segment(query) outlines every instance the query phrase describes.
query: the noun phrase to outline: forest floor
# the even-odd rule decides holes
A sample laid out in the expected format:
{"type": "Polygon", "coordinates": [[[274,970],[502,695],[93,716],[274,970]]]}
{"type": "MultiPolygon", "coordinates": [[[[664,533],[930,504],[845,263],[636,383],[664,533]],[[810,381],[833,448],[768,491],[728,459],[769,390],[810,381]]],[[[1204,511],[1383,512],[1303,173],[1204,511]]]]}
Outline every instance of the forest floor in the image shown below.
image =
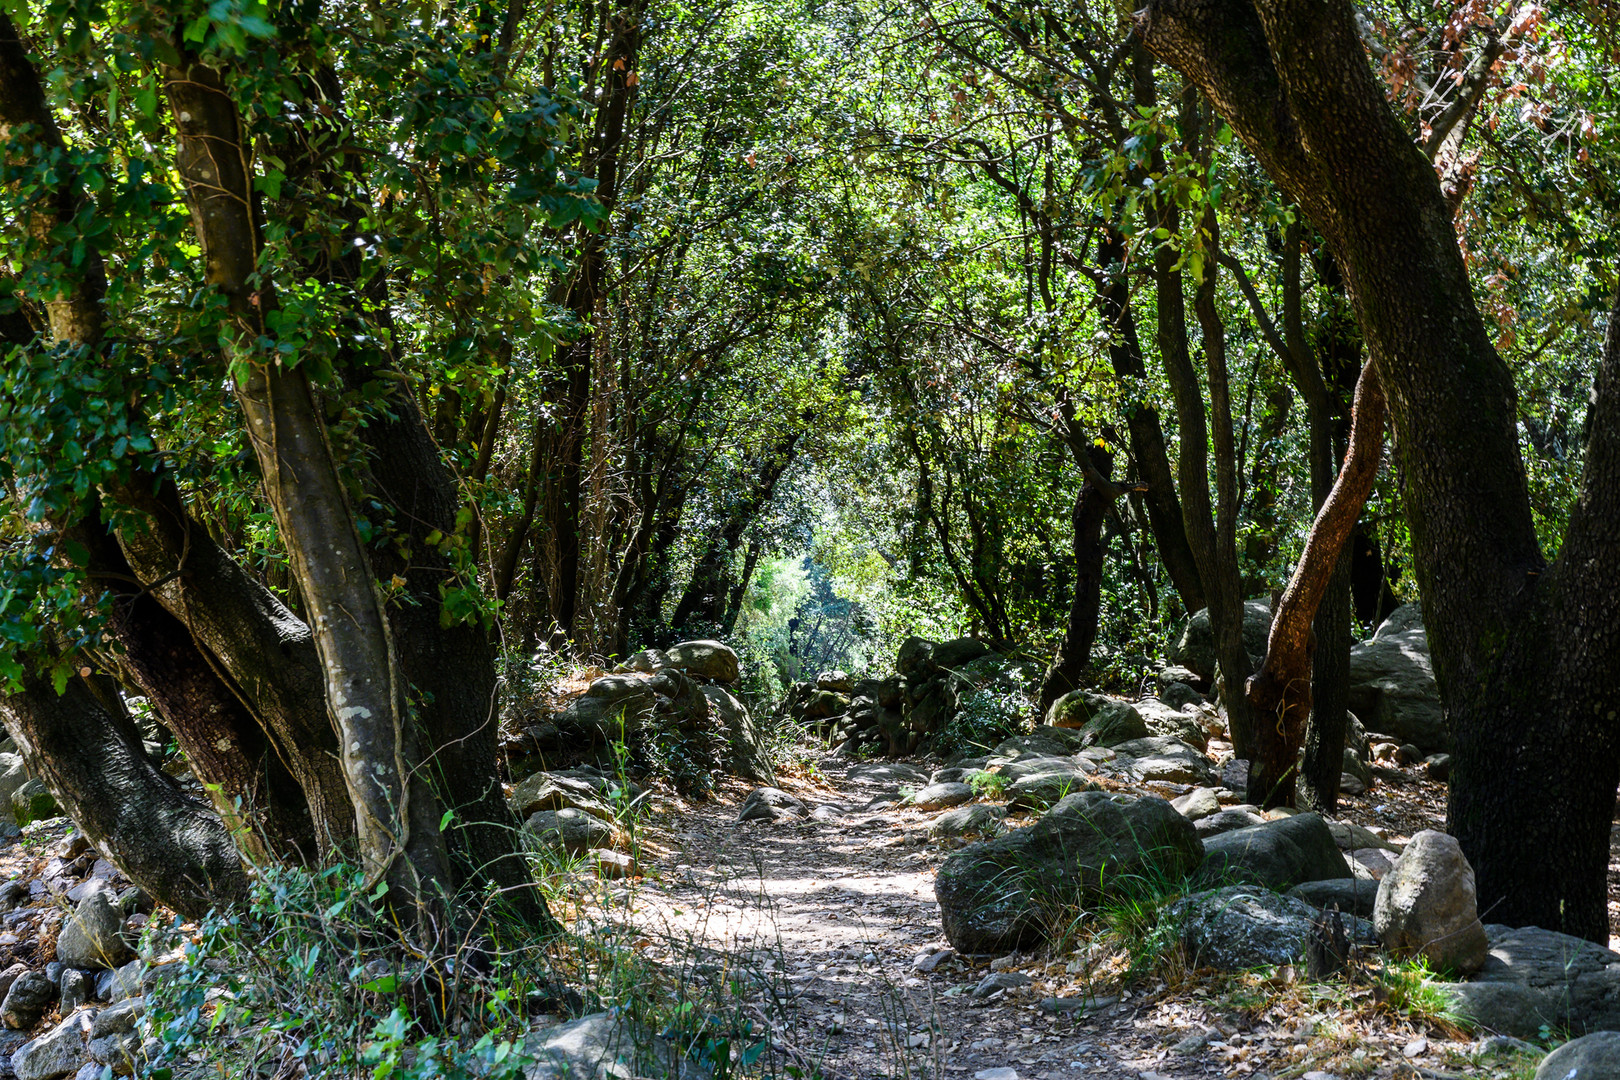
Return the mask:
{"type": "MultiPolygon", "coordinates": [[[[1371,979],[1314,987],[1281,975],[1226,976],[1161,968],[1154,974],[1127,977],[1128,960],[1103,933],[1053,954],[947,958],[927,972],[917,962],[947,948],[933,891],[934,873],[952,850],[927,836],[932,813],[896,805],[871,807],[874,796],[898,792],[898,783],[866,779],[853,762],[827,756],[805,776],[779,784],[813,807],[831,808],[794,822],[737,822],[737,807],[750,787],[733,782],[708,802],[670,806],[641,827],[638,844],[644,879],[602,887],[581,911],[585,922],[631,923],[647,959],[738,986],[800,1063],[825,1076],[1000,1080],[1056,1080],[1069,1077],[1187,1080],[1210,1077],[1305,1078],[1529,1077],[1533,1059],[1476,1059],[1482,1033],[1464,1031],[1432,1016],[1405,1014],[1389,1006],[1371,979]],[[1028,975],[1027,984],[977,998],[971,993],[992,970],[1028,975]]],[[[1397,843],[1423,827],[1443,827],[1445,789],[1413,770],[1389,769],[1369,793],[1345,801],[1342,817],[1370,827],[1382,826],[1397,843]]]]}

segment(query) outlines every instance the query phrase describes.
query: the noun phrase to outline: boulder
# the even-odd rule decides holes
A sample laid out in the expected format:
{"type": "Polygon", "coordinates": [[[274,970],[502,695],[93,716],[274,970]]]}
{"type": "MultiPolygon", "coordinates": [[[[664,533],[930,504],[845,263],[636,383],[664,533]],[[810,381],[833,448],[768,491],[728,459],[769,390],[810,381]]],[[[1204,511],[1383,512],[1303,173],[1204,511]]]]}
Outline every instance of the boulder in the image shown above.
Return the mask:
{"type": "Polygon", "coordinates": [[[114,891],[102,882],[97,887],[89,890],[65,918],[57,939],[55,952],[58,960],[68,967],[85,970],[98,970],[114,968],[130,960],[135,955],[122,935],[124,916],[114,891]]]}
{"type": "Polygon", "coordinates": [[[617,670],[624,672],[633,672],[647,674],[654,674],[672,665],[666,652],[655,648],[642,650],[627,657],[617,670]]]}
{"type": "Polygon", "coordinates": [[[582,731],[599,738],[620,738],[637,736],[651,721],[656,712],[658,701],[649,676],[630,673],[604,676],[592,682],[584,694],[572,700],[555,717],[556,726],[565,731],[582,731]]]}
{"type": "MultiPolygon", "coordinates": [[[[1214,678],[1216,665],[1214,637],[1207,608],[1201,610],[1190,617],[1169,656],[1172,663],[1189,670],[1206,682],[1214,678]]],[[[1266,652],[1271,620],[1270,599],[1259,598],[1246,601],[1244,605],[1243,626],[1244,646],[1250,657],[1258,661],[1266,652]]]]}
{"type": "Polygon", "coordinates": [[[1095,771],[1095,764],[1073,756],[1031,754],[1022,756],[999,766],[998,774],[1012,784],[1027,777],[1051,773],[1066,774],[1095,771]]]}
{"type": "Polygon", "coordinates": [[[1212,786],[1219,782],[1219,774],[1202,751],[1175,738],[1154,736],[1111,744],[1111,748],[1123,759],[1120,766],[1139,782],[1168,782],[1212,786]]]}
{"type": "Polygon", "coordinates": [[[621,1080],[626,1077],[655,1077],[661,1080],[706,1080],[710,1074],[682,1052],[677,1045],[632,1021],[627,1013],[617,1010],[590,1014],[576,1020],[540,1029],[528,1036],[521,1050],[523,1080],[621,1080]]]}
{"type": "Polygon", "coordinates": [[[1303,883],[1289,890],[1287,895],[1302,900],[1320,909],[1335,907],[1345,914],[1371,920],[1374,912],[1377,893],[1376,884],[1365,879],[1350,877],[1303,883]]]}
{"type": "Polygon", "coordinates": [[[535,812],[524,823],[523,830],[534,844],[545,847],[562,849],[573,855],[583,855],[593,848],[611,845],[613,837],[613,828],[597,817],[575,808],[535,812]]]}
{"type": "Polygon", "coordinates": [[[1423,754],[1448,750],[1450,741],[1424,630],[1421,625],[1409,629],[1380,634],[1351,647],[1348,706],[1370,729],[1396,737],[1399,742],[1415,745],[1423,754]]]}
{"type": "Polygon", "coordinates": [[[1423,830],[1412,838],[1392,870],[1379,882],[1373,923],[1385,948],[1398,957],[1423,955],[1436,970],[1470,974],[1484,963],[1488,945],[1477,911],[1474,874],[1455,838],[1434,830],[1423,830]]]}
{"type": "Polygon", "coordinates": [[[1005,829],[1002,823],[1007,813],[1002,808],[983,804],[961,806],[940,815],[929,825],[929,835],[937,839],[997,835],[1005,829]]]}
{"type": "Polygon", "coordinates": [[[1006,791],[1008,809],[1046,809],[1075,793],[1099,790],[1099,786],[1087,776],[1093,770],[1071,760],[1064,768],[1057,767],[1025,775],[1013,782],[1006,791]]]}
{"type": "Polygon", "coordinates": [[[1209,733],[1194,716],[1156,698],[1144,698],[1134,703],[1134,707],[1141,716],[1151,736],[1170,737],[1192,746],[1202,752],[1208,748],[1209,733]]]}
{"type": "MultiPolygon", "coordinates": [[[[1318,909],[1304,901],[1253,885],[1234,885],[1193,894],[1169,906],[1161,917],[1179,928],[1189,967],[1232,971],[1301,961],[1318,909]]],[[[1347,915],[1344,925],[1352,940],[1371,941],[1371,925],[1347,915]]]]}
{"type": "Polygon", "coordinates": [[[84,971],[64,966],[57,979],[59,1010],[61,1016],[69,1016],[90,998],[94,990],[93,979],[84,971]]]}
{"type": "Polygon", "coordinates": [[[942,668],[954,670],[985,656],[991,652],[990,647],[977,639],[969,638],[957,638],[937,644],[932,649],[931,658],[934,664],[942,668]]]}
{"type": "Polygon", "coordinates": [[[926,785],[928,781],[927,774],[912,766],[899,762],[875,762],[856,764],[848,769],[847,774],[849,778],[871,783],[906,784],[916,786],[926,785]]]}
{"type": "Polygon", "coordinates": [[[1373,633],[1373,640],[1407,632],[1414,629],[1420,630],[1424,629],[1424,622],[1420,604],[1412,603],[1398,607],[1388,615],[1373,633]]]}
{"type": "Polygon", "coordinates": [[[9,753],[0,753],[0,818],[14,820],[13,797],[17,790],[29,781],[29,776],[19,754],[9,753]]]}
{"type": "Polygon", "coordinates": [[[1620,1031],[1601,1031],[1586,1035],[1566,1043],[1544,1058],[1536,1071],[1534,1080],[1597,1080],[1620,1077],[1620,1031]]]}
{"type": "Polygon", "coordinates": [[[1141,715],[1131,704],[1085,690],[1076,690],[1064,695],[1052,704],[1045,718],[1048,725],[1060,728],[1074,729],[1080,732],[1083,746],[1101,745],[1110,747],[1121,742],[1147,737],[1150,733],[1141,715]]]}
{"type": "Polygon", "coordinates": [[[815,686],[819,690],[849,695],[854,693],[854,683],[849,672],[839,669],[818,673],[815,686]]]}
{"type": "Polygon", "coordinates": [[[1087,791],[1064,798],[1033,825],[968,848],[946,860],[936,876],[935,889],[947,938],[960,953],[1003,953],[1045,939],[1071,915],[1074,903],[1090,904],[1145,877],[1176,880],[1196,870],[1204,855],[1192,825],[1161,799],[1087,791]]]}
{"type": "Polygon", "coordinates": [[[728,684],[736,682],[740,676],[740,665],[736,652],[721,642],[710,640],[696,640],[676,644],[666,651],[670,666],[681,670],[693,676],[728,684]]]}
{"type": "Polygon", "coordinates": [[[550,810],[575,809],[609,822],[614,819],[613,809],[598,796],[599,788],[587,781],[571,777],[544,773],[537,773],[516,784],[508,801],[518,819],[523,820],[538,812],[550,810]]]}
{"type": "Polygon", "coordinates": [[[1195,822],[1221,812],[1222,807],[1216,789],[1209,787],[1198,787],[1172,800],[1172,805],[1177,811],[1190,820],[1195,822]]]}
{"type": "Polygon", "coordinates": [[[26,1043],[13,1053],[11,1061],[17,1080],[52,1080],[77,1073],[87,1059],[87,1039],[90,1027],[89,1015],[81,1013],[64,1020],[48,1032],[26,1043]]]}
{"type": "Polygon", "coordinates": [[[1307,882],[1351,877],[1351,873],[1326,822],[1316,812],[1298,814],[1247,828],[1211,836],[1203,841],[1206,857],[1198,878],[1212,886],[1234,883],[1255,884],[1280,891],[1307,882]]]}
{"type": "Polygon", "coordinates": [[[915,674],[924,674],[931,673],[933,669],[933,653],[935,646],[933,642],[917,637],[909,637],[902,642],[897,654],[896,669],[900,676],[909,677],[915,674]]]}
{"type": "Polygon", "coordinates": [[[1602,1030],[1620,1030],[1620,954],[1584,939],[1535,927],[1513,928],[1492,924],[1484,926],[1489,950],[1483,965],[1470,982],[1436,983],[1457,1010],[1484,1028],[1519,1038],[1537,1039],[1542,1026],[1579,1035],[1602,1030]]]}
{"type": "Polygon", "coordinates": [[[10,802],[13,819],[18,826],[24,826],[32,822],[59,816],[60,811],[54,796],[42,782],[36,779],[28,779],[13,791],[10,802]]]}
{"type": "Polygon", "coordinates": [[[146,1000],[141,997],[129,997],[121,1000],[95,1014],[89,1036],[93,1039],[101,1038],[111,1035],[132,1033],[139,1021],[146,1011],[146,1000]]]}
{"type": "Polygon", "coordinates": [[[1189,706],[1198,707],[1207,704],[1204,696],[1186,682],[1172,681],[1161,685],[1158,695],[1158,700],[1168,707],[1179,710],[1189,706]]]}
{"type": "Polygon", "coordinates": [[[1211,837],[1235,831],[1263,825],[1267,823],[1256,807],[1247,804],[1225,808],[1216,813],[1197,820],[1195,826],[1200,838],[1206,840],[1211,837]]]}
{"type": "Polygon", "coordinates": [[[16,1030],[29,1030],[37,1022],[58,992],[55,984],[40,972],[27,971],[14,980],[0,1004],[0,1020],[6,1027],[16,1030]]]}
{"type": "Polygon", "coordinates": [[[1026,734],[1011,737],[996,745],[983,764],[986,768],[1006,763],[1026,754],[1057,756],[1073,755],[1088,746],[1081,732],[1047,725],[1039,725],[1026,734]]]}
{"type": "Polygon", "coordinates": [[[958,782],[943,782],[930,784],[914,793],[908,800],[911,805],[924,810],[941,810],[971,801],[974,797],[973,789],[967,784],[958,782]]]}
{"type": "Polygon", "coordinates": [[[771,758],[759,728],[742,702],[720,686],[708,685],[700,689],[708,703],[710,715],[717,719],[726,742],[725,761],[731,774],[759,783],[774,783],[776,778],[771,758]]]}
{"type": "Polygon", "coordinates": [[[774,787],[760,787],[749,793],[740,807],[737,820],[741,822],[755,820],[776,821],[788,818],[798,819],[807,816],[809,810],[804,803],[793,795],[774,787]]]}

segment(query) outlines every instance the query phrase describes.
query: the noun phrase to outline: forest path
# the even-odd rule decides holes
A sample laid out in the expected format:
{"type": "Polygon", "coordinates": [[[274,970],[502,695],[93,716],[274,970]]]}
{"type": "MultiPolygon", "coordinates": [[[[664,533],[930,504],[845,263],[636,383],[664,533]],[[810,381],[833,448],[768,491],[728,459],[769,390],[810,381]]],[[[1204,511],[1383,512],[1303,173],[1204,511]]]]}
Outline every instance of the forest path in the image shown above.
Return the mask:
{"type": "MultiPolygon", "coordinates": [[[[867,809],[874,797],[898,792],[899,782],[867,779],[857,763],[828,757],[814,782],[781,783],[819,813],[800,821],[739,823],[736,810],[749,787],[733,784],[713,800],[658,817],[645,832],[640,859],[649,877],[616,894],[615,919],[628,918],[650,938],[649,958],[691,965],[702,976],[726,967],[728,978],[764,988],[759,995],[788,1003],[771,1012],[781,1038],[832,1077],[971,1078],[992,1069],[988,1080],[1056,1080],[1069,1077],[1174,1080],[1255,1074],[1240,1026],[1224,1020],[1206,1002],[1176,1000],[1162,989],[1122,1001],[1110,990],[1087,1011],[1059,1016],[1041,1009],[1043,998],[1086,996],[1063,962],[1026,955],[1007,965],[1034,981],[983,1000],[970,993],[991,970],[986,958],[946,960],[929,974],[916,970],[916,958],[947,948],[933,891],[934,873],[950,851],[926,835],[933,813],[891,805],[867,809]]],[[[1266,1050],[1280,1047],[1276,1025],[1265,1024],[1266,1050]]]]}

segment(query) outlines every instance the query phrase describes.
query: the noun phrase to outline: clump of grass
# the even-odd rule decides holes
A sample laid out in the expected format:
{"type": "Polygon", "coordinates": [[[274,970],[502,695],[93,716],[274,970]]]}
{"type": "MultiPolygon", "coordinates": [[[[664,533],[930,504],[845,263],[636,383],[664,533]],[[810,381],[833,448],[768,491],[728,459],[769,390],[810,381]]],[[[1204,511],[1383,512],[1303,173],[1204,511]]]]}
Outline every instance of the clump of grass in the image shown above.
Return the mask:
{"type": "Polygon", "coordinates": [[[1387,961],[1375,977],[1374,995],[1376,1000],[1387,1010],[1409,1019],[1421,1022],[1452,1035],[1462,1036],[1472,1026],[1468,1017],[1458,1010],[1452,999],[1436,983],[1439,977],[1422,955],[1409,959],[1387,961]]]}
{"type": "Polygon", "coordinates": [[[1000,773],[983,770],[975,770],[967,774],[966,781],[972,789],[976,798],[998,800],[1003,798],[1010,782],[1006,776],[1000,773]]]}

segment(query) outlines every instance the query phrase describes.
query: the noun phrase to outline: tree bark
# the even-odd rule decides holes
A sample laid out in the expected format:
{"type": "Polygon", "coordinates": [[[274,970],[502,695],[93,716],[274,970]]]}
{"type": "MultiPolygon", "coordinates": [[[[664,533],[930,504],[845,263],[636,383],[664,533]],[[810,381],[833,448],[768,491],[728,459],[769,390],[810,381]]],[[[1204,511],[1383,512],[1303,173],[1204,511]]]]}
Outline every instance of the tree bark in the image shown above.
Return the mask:
{"type": "Polygon", "coordinates": [[[1317,644],[1312,627],[1320,604],[1334,580],[1342,583],[1341,558],[1374,482],[1381,454],[1385,404],[1377,374],[1369,361],[1358,383],[1349,448],[1334,488],[1317,515],[1296,569],[1273,616],[1266,657],[1259,671],[1248,682],[1247,691],[1257,722],[1255,756],[1251,762],[1249,798],[1265,808],[1294,805],[1296,779],[1295,769],[1311,707],[1312,657],[1317,644]]]}
{"type": "Polygon", "coordinates": [[[1113,457],[1100,447],[1086,447],[1090,469],[1075,499],[1071,513],[1071,540],[1075,571],[1075,584],[1064,635],[1053,661],[1044,676],[1038,697],[1038,715],[1044,717],[1052,704],[1064,695],[1079,688],[1096,639],[1100,614],[1102,581],[1107,543],[1103,538],[1103,526],[1112,501],[1122,492],[1110,483],[1113,457]]]}
{"type": "Polygon", "coordinates": [[[46,785],[77,825],[104,848],[110,859],[132,880],[158,901],[193,919],[246,894],[247,878],[231,836],[212,808],[189,797],[146,757],[140,733],[129,720],[105,708],[82,679],[72,678],[60,696],[48,683],[30,678],[21,693],[0,697],[0,718],[20,748],[29,771],[46,785]]]}
{"type": "Polygon", "coordinates": [[[1127,239],[1116,230],[1107,230],[1099,247],[1098,262],[1109,283],[1098,292],[1099,305],[1109,332],[1108,352],[1113,370],[1126,393],[1123,408],[1133,456],[1146,487],[1141,496],[1151,534],[1176,594],[1189,615],[1207,607],[1205,589],[1187,534],[1159,415],[1146,391],[1147,371],[1136,321],[1131,307],[1129,282],[1122,273],[1127,239]]]}
{"type": "Polygon", "coordinates": [[[219,73],[195,61],[165,72],[166,90],[180,140],[176,160],[205,260],[205,280],[225,298],[233,344],[232,382],[260,467],[266,495],[285,541],[321,661],[327,706],[341,741],[339,758],[354,808],[359,855],[369,882],[388,882],[392,902],[415,930],[432,938],[447,932],[450,873],[437,802],[425,779],[416,773],[424,750],[408,716],[405,680],[397,662],[383,604],[334,463],[305,367],[285,368],[277,355],[256,354],[275,296],[267,283],[255,285],[261,240],[246,139],[232,99],[219,73]]]}
{"type": "Polygon", "coordinates": [[[1368,66],[1349,4],[1277,0],[1154,0],[1136,19],[1146,44],[1205,90],[1268,172],[1308,212],[1342,266],[1364,337],[1389,400],[1431,655],[1456,743],[1448,821],[1475,870],[1481,910],[1506,923],[1542,925],[1605,940],[1607,835],[1620,768],[1611,715],[1620,715],[1620,653],[1612,639],[1620,619],[1620,553],[1612,523],[1620,513],[1620,399],[1610,347],[1600,368],[1585,475],[1557,562],[1549,569],[1537,542],[1518,439],[1515,392],[1509,371],[1490,343],[1457,246],[1450,211],[1431,165],[1391,111],[1368,66]]]}

